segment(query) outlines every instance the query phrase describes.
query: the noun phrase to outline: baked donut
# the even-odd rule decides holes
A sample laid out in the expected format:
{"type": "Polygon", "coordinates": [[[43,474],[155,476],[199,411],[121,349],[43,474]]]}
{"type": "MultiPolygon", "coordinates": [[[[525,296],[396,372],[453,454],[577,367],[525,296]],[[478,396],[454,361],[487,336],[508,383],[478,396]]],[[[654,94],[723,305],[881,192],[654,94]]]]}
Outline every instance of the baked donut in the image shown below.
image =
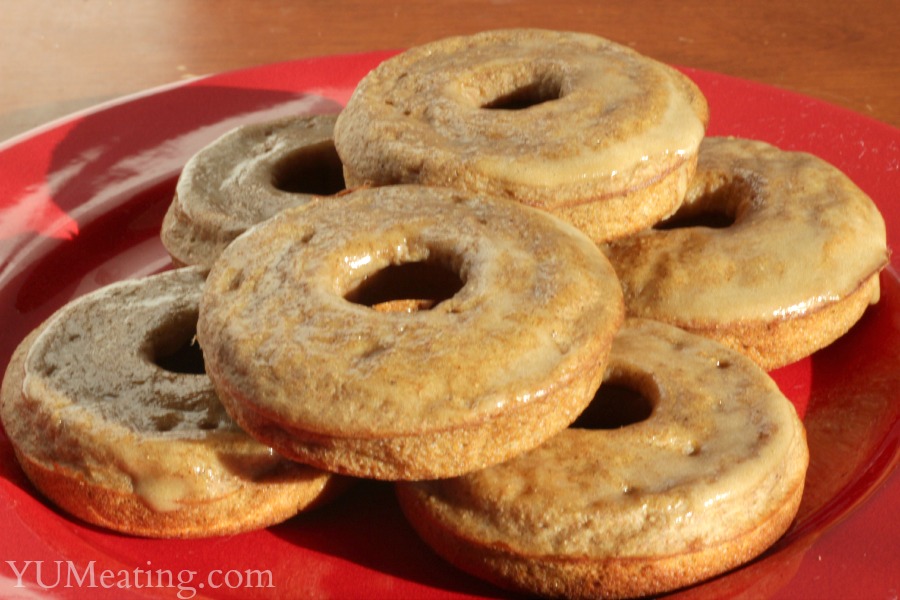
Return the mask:
{"type": "Polygon", "coordinates": [[[598,242],[636,232],[671,214],[680,204],[696,162],[697,150],[708,121],[707,101],[693,82],[676,70],[605,39],[588,34],[512,28],[444,39],[411,49],[380,64],[362,79],[336,122],[335,145],[343,163],[348,186],[412,183],[452,187],[473,193],[508,198],[550,211],[577,226],[598,242]]]}
{"type": "Polygon", "coordinates": [[[501,465],[453,479],[397,484],[398,497],[409,520],[429,545],[458,567],[500,585],[547,597],[612,598],[654,595],[698,582],[748,561],[770,546],[786,531],[795,516],[803,490],[808,454],[804,429],[794,409],[767,374],[746,357],[718,343],[659,322],[629,319],[616,337],[604,380],[595,400],[573,426],[536,448],[501,465]]]}
{"type": "Polygon", "coordinates": [[[45,496],[68,513],[99,526],[138,536],[187,538],[232,534],[278,523],[326,499],[346,483],[332,475],[285,460],[241,431],[222,408],[198,360],[191,361],[186,346],[193,336],[203,278],[199,268],[189,268],[111,285],[69,303],[27,337],[18,347],[3,379],[0,417],[23,471],[45,496]]]}
{"type": "Polygon", "coordinates": [[[622,320],[621,291],[611,267],[597,246],[578,230],[548,214],[514,202],[473,196],[449,189],[407,185],[360,189],[344,195],[339,203],[323,199],[284,212],[250,230],[230,245],[212,268],[201,303],[197,332],[210,376],[226,409],[245,430],[287,457],[331,471],[382,480],[416,479],[452,476],[499,462],[536,445],[574,420],[594,395],[613,336],[622,320]],[[410,309],[376,309],[412,300],[410,309]]]}
{"type": "Polygon", "coordinates": [[[284,208],[304,203],[316,195],[332,195],[344,189],[342,166],[334,148],[332,136],[336,115],[322,115],[286,117],[270,121],[239,126],[220,137],[190,158],[179,177],[174,198],[163,220],[161,239],[176,266],[197,265],[209,267],[225,246],[250,226],[268,218],[284,208]]]}
{"type": "Polygon", "coordinates": [[[764,142],[733,138],[707,138],[701,146],[699,166],[682,208],[671,218],[653,228],[610,244],[606,249],[622,283],[628,315],[667,322],[714,339],[749,355],[766,369],[773,369],[807,356],[843,335],[879,297],[879,273],[889,262],[884,221],[874,203],[839,170],[811,154],[783,151],[764,142]]]}

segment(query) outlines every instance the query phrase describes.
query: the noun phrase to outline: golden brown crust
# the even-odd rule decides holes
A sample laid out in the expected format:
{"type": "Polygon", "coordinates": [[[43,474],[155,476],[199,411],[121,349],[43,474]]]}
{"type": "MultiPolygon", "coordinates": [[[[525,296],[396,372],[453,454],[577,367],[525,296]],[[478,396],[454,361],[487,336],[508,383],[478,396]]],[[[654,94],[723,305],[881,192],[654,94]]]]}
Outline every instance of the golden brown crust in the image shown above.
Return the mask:
{"type": "Polygon", "coordinates": [[[361,81],[335,126],[335,145],[342,159],[348,185],[412,183],[452,187],[474,193],[508,198],[556,213],[583,229],[594,241],[604,241],[642,229],[672,213],[682,199],[708,119],[707,103],[698,88],[683,74],[620,45],[592,35],[531,29],[510,29],[448,38],[411,49],[379,65],[361,81]]]}
{"type": "MultiPolygon", "coordinates": [[[[641,393],[653,406],[649,418],[620,428],[598,430],[569,428],[537,448],[500,465],[455,479],[397,484],[397,493],[405,513],[423,538],[440,554],[463,569],[504,586],[552,597],[631,597],[659,593],[686,586],[732,568],[760,554],[788,529],[800,503],[808,460],[805,433],[795,411],[770,378],[749,359],[717,343],[654,321],[628,320],[616,338],[605,378],[606,385],[623,385],[641,393]]],[[[601,390],[597,403],[612,402],[601,390]]]]}
{"type": "Polygon", "coordinates": [[[328,477],[310,469],[286,468],[283,473],[274,472],[231,492],[228,496],[209,499],[198,504],[183,505],[178,510],[161,512],[152,508],[138,495],[89,482],[82,472],[68,469],[61,465],[35,461],[14,445],[19,463],[29,479],[43,495],[64,511],[91,524],[131,535],[159,538],[197,538],[230,535],[256,530],[280,523],[306,510],[310,510],[331,500],[347,487],[348,481],[328,477]]]}
{"type": "Polygon", "coordinates": [[[429,478],[457,474],[500,461],[538,443],[574,419],[599,385],[604,360],[621,319],[620,287],[601,251],[579,231],[547,214],[509,201],[485,199],[446,189],[417,186],[390,186],[356,191],[342,196],[339,206],[324,199],[286,212],[260,225],[231,245],[212,269],[201,307],[198,333],[210,375],[226,408],[245,429],[291,458],[340,472],[385,479],[429,478]],[[461,279],[461,288],[426,311],[382,312],[348,299],[362,281],[376,280],[389,266],[423,265],[452,272],[461,279]]]}
{"type": "MultiPolygon", "coordinates": [[[[425,430],[404,435],[384,435],[374,431],[371,435],[361,435],[341,437],[311,433],[300,428],[287,426],[255,411],[251,403],[232,400],[225,404],[237,422],[261,441],[278,449],[280,453],[320,469],[351,475],[384,480],[411,480],[428,479],[466,472],[501,462],[530,448],[546,437],[547,432],[560,431],[573,422],[584,408],[585,398],[590,398],[599,385],[599,371],[568,373],[567,380],[539,401],[532,401],[477,422],[439,430],[425,430]]],[[[594,360],[603,363],[604,355],[598,350],[594,360]]],[[[223,398],[234,398],[225,391],[223,398]]]]}
{"type": "Polygon", "coordinates": [[[818,306],[790,319],[754,320],[711,326],[707,323],[680,322],[679,318],[673,318],[669,322],[684,329],[718,341],[729,347],[745,354],[766,370],[772,370],[799,360],[832,343],[846,333],[862,316],[867,308],[878,301],[880,293],[879,273],[874,273],[854,291],[840,300],[818,306]]]}
{"type": "Polygon", "coordinates": [[[778,540],[791,525],[802,497],[804,485],[802,479],[787,496],[784,503],[776,508],[753,529],[713,547],[703,548],[664,558],[654,556],[601,560],[523,555],[499,544],[486,545],[481,540],[466,538],[433,518],[416,489],[406,485],[397,486],[398,499],[405,514],[418,533],[438,555],[463,570],[501,587],[514,589],[548,598],[585,599],[608,599],[644,597],[673,590],[705,580],[744,564],[762,553],[778,540]]]}
{"type": "Polygon", "coordinates": [[[248,228],[288,207],[300,205],[319,195],[333,194],[343,188],[340,160],[335,153],[332,136],[336,115],[287,116],[270,121],[239,126],[220,137],[190,158],[180,175],[174,198],[163,220],[161,239],[176,266],[198,265],[208,268],[228,243],[248,228]]]}
{"type": "Polygon", "coordinates": [[[833,342],[859,319],[868,304],[878,301],[879,273],[888,260],[884,222],[873,202],[840,171],[814,155],[784,151],[763,142],[734,138],[706,138],[701,145],[698,167],[684,203],[671,220],[604,247],[621,279],[628,315],[667,322],[718,340],[753,357],[764,368],[773,369],[799,359],[833,342]]]}
{"type": "Polygon", "coordinates": [[[0,417],[24,473],[47,498],[65,511],[91,523],[133,535],[156,537],[200,537],[238,533],[278,523],[333,496],[346,484],[329,474],[282,459],[241,432],[223,412],[205,375],[170,372],[152,363],[152,353],[186,334],[180,322],[184,309],[195,314],[203,277],[200,269],[187,269],[109,286],[70,303],[30,334],[16,349],[3,381],[0,417]]]}
{"type": "Polygon", "coordinates": [[[622,195],[557,207],[552,212],[588,234],[591,238],[600,243],[620,238],[642,230],[672,215],[680,207],[697,164],[697,156],[695,154],[688,157],[669,172],[639,188],[630,190],[622,195]]]}

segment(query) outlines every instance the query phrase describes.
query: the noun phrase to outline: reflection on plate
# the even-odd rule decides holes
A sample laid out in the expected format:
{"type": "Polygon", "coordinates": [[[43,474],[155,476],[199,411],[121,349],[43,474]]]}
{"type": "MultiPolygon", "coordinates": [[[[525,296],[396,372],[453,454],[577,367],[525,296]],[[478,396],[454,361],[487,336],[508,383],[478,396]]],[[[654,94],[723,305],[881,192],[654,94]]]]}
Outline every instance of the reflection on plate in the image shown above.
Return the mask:
{"type": "MultiPolygon", "coordinates": [[[[181,166],[191,154],[234,125],[290,113],[338,111],[361,76],[391,53],[382,52],[284,63],[209,77],[136,96],[67,118],[0,146],[0,313],[4,332],[0,341],[0,366],[5,366],[13,349],[30,329],[71,298],[112,282],[169,268],[168,258],[157,236],[181,166]]],[[[65,517],[39,498],[20,471],[5,436],[0,443],[0,595],[26,598],[45,587],[52,597],[285,597],[503,597],[507,594],[455,570],[431,553],[406,524],[386,483],[364,483],[335,504],[267,530],[234,537],[192,541],[142,540],[105,532],[65,517]]],[[[847,336],[810,358],[772,373],[803,416],[808,432],[811,462],[803,504],[792,530],[762,557],[736,571],[675,595],[688,598],[755,597],[799,598],[897,597],[900,588],[900,473],[896,472],[900,447],[900,281],[896,258],[882,276],[882,298],[847,336]]],[[[811,99],[728,77],[685,69],[707,94],[712,112],[710,134],[759,138],[784,148],[811,151],[841,168],[877,202],[888,223],[888,245],[897,249],[900,210],[894,196],[900,187],[900,131],[811,99]]]]}

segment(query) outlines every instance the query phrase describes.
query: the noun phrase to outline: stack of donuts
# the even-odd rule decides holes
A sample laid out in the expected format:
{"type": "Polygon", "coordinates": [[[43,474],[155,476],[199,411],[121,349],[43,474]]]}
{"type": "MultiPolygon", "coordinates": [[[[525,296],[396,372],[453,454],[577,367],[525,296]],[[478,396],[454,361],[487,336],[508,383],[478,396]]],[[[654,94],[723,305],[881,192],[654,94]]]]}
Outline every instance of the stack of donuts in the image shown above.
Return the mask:
{"type": "Polygon", "coordinates": [[[185,165],[160,235],[175,268],[155,276],[111,285],[66,305],[20,344],[3,381],[1,418],[23,468],[39,490],[73,516],[120,532],[153,537],[202,537],[263,528],[336,497],[359,478],[396,482],[397,497],[412,526],[437,553],[464,570],[509,589],[557,597],[630,597],[661,593],[713,577],[757,557],[789,528],[802,497],[808,457],[803,423],[767,372],[805,357],[841,337],[879,297],[879,273],[888,260],[884,222],[872,201],[839,170],[817,158],[748,139],[706,137],[708,105],[700,90],[682,73],[605,39],[585,34],[528,29],[492,31],[431,42],[386,60],[364,77],[340,115],[300,116],[239,127],[202,150],[185,165]]]}

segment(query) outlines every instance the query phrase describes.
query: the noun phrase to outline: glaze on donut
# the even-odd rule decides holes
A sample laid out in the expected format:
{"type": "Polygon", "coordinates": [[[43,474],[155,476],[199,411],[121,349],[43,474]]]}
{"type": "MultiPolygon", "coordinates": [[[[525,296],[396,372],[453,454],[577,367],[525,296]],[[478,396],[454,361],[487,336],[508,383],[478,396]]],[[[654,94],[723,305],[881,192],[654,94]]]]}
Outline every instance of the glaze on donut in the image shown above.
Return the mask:
{"type": "Polygon", "coordinates": [[[108,286],[69,303],[25,339],[17,349],[4,377],[0,410],[5,431],[27,476],[45,496],[69,513],[95,525],[138,536],[187,538],[233,534],[276,524],[320,502],[345,485],[330,474],[284,460],[242,432],[222,408],[200,363],[174,360],[193,334],[203,280],[201,270],[190,268],[108,286]]]}
{"type": "Polygon", "coordinates": [[[763,142],[733,138],[707,138],[701,146],[699,167],[682,208],[669,221],[608,246],[607,252],[622,282],[628,315],[663,321],[718,340],[748,355],[768,370],[803,358],[843,335],[879,297],[879,273],[888,262],[884,221],[873,202],[839,170],[811,154],[784,151],[763,142]]]}
{"type": "Polygon", "coordinates": [[[680,72],[605,39],[587,34],[516,28],[448,38],[411,49],[378,65],[360,82],[335,126],[335,145],[342,160],[348,186],[412,183],[451,187],[478,194],[505,197],[552,212],[576,225],[596,241],[604,241],[643,229],[675,211],[684,196],[708,118],[707,103],[698,88],[680,72]]]}
{"type": "Polygon", "coordinates": [[[205,147],[187,162],[178,181],[174,199],[164,218],[161,237],[176,266],[199,265],[208,268],[228,243],[249,227],[270,217],[285,208],[302,204],[317,195],[331,195],[343,190],[342,166],[334,148],[332,136],[336,115],[317,115],[284,118],[239,126],[205,147]]]}
{"type": "Polygon", "coordinates": [[[714,341],[654,321],[628,320],[615,339],[605,378],[594,402],[574,425],[533,450],[491,468],[453,479],[398,484],[397,489],[403,510],[425,541],[453,564],[489,581],[544,597],[587,598],[643,597],[677,589],[726,571],[757,556],[786,531],[796,513],[803,491],[808,455],[804,429],[794,409],[767,374],[746,357],[714,341]],[[604,393],[614,385],[636,393],[648,405],[627,420],[604,421],[591,413],[626,408],[604,393]]]}
{"type": "Polygon", "coordinates": [[[343,195],[338,203],[325,198],[286,211],[247,232],[228,247],[212,269],[201,305],[198,333],[208,371],[225,406],[243,428],[289,458],[337,472],[378,479],[416,479],[456,475],[499,462],[537,444],[572,422],[594,395],[615,330],[622,319],[621,292],[611,267],[596,245],[576,229],[546,213],[501,199],[485,199],[446,189],[407,185],[362,189],[343,195]],[[419,299],[432,297],[431,309],[415,301],[412,311],[376,310],[377,306],[419,299]],[[426,294],[416,288],[430,280],[426,294]]]}

